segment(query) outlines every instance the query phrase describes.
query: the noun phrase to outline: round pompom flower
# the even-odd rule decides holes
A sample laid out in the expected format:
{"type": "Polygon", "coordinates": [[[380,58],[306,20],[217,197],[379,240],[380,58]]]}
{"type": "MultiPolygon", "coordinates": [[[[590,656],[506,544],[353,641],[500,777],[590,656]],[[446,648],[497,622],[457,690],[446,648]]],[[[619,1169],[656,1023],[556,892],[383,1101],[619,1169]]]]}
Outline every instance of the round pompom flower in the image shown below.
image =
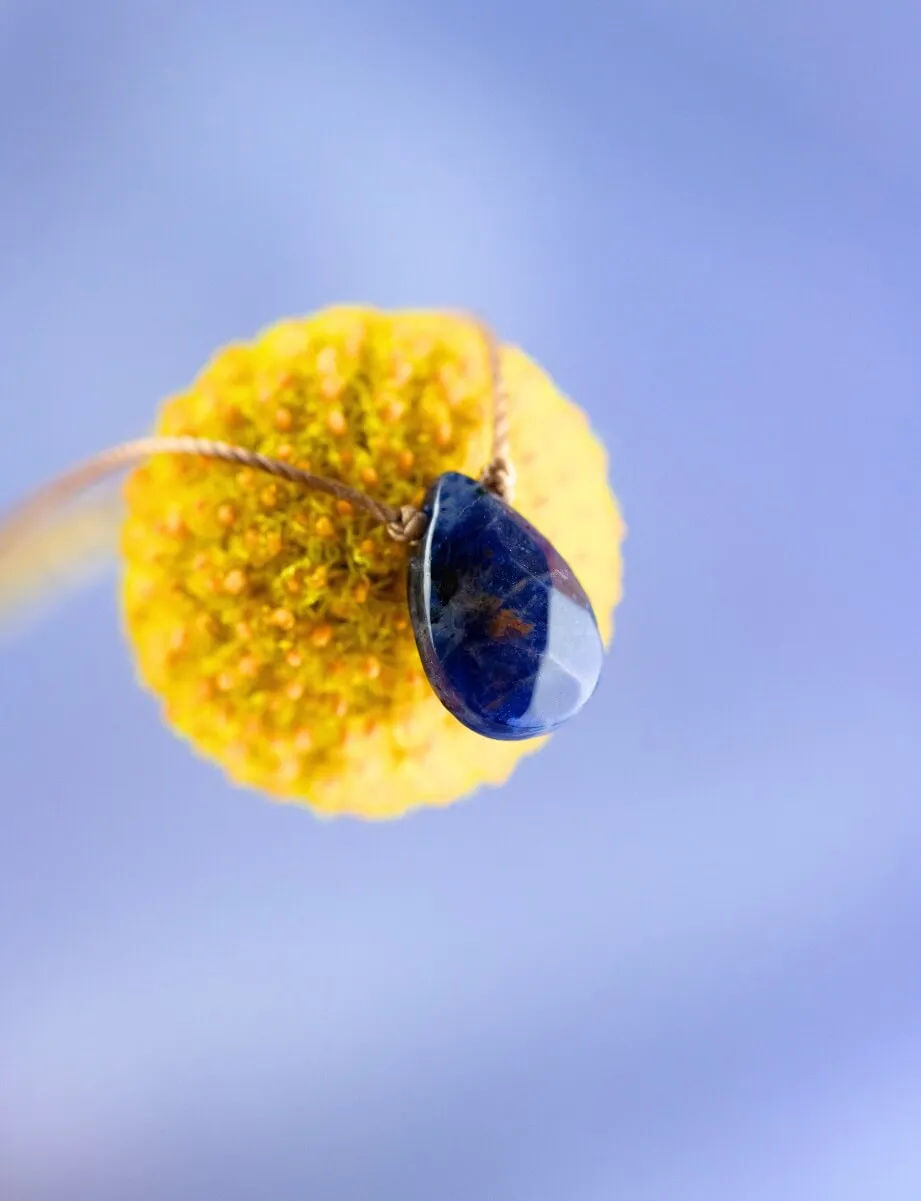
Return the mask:
{"type": "MultiPolygon", "coordinates": [[[[481,737],[462,726],[438,701],[423,672],[406,608],[406,549],[355,505],[242,467],[191,457],[157,455],[133,471],[125,486],[123,618],[142,682],[160,699],[165,720],[198,751],[221,765],[231,779],[280,799],[306,803],[318,812],[388,819],[420,805],[445,805],[482,785],[504,783],[519,759],[544,741],[502,742],[481,737]]],[[[251,343],[227,347],[216,355],[188,390],[167,400],[159,415],[157,434],[223,440],[349,485],[392,507],[420,504],[428,486],[446,470],[478,476],[490,456],[493,380],[481,329],[474,321],[447,314],[339,307],[273,326],[251,343]]],[[[499,356],[508,399],[510,456],[516,471],[515,509],[547,537],[570,564],[591,599],[605,643],[621,588],[622,520],[607,481],[606,456],[584,416],[521,351],[506,346],[499,356]]]]}

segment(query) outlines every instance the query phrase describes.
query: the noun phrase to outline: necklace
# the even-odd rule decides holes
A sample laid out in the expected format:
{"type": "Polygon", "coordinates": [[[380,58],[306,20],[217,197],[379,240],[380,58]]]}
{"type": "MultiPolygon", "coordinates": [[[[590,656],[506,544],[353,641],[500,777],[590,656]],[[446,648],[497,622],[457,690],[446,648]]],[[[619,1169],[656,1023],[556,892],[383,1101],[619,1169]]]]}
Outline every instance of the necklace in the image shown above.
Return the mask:
{"type": "Polygon", "coordinates": [[[0,557],[54,510],[110,474],[155,455],[185,455],[232,463],[329,495],[362,509],[385,527],[392,539],[406,546],[408,614],[425,675],[438,699],[459,722],[483,737],[516,741],[544,735],[558,728],[583,708],[597,685],[603,661],[603,645],[593,610],[585,591],[558,552],[512,505],[514,475],[508,454],[508,405],[494,337],[480,324],[490,359],[493,405],[493,454],[479,479],[449,471],[432,481],[420,507],[393,508],[350,486],[232,443],[193,437],[152,436],[116,446],[58,477],[16,510],[0,528],[0,557]]]}

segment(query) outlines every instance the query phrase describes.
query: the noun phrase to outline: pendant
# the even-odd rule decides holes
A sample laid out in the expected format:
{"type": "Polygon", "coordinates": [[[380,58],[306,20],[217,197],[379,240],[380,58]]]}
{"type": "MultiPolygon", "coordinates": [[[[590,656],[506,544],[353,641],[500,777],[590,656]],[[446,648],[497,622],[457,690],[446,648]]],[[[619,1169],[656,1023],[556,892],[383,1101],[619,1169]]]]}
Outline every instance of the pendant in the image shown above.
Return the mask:
{"type": "Polygon", "coordinates": [[[472,478],[452,471],[435,480],[421,508],[428,522],[424,536],[412,549],[408,569],[408,599],[414,635],[426,675],[439,700],[463,724],[480,735],[500,740],[521,740],[550,733],[576,714],[592,696],[600,677],[604,648],[590,601],[567,563],[541,534],[509,506],[472,478]]]}

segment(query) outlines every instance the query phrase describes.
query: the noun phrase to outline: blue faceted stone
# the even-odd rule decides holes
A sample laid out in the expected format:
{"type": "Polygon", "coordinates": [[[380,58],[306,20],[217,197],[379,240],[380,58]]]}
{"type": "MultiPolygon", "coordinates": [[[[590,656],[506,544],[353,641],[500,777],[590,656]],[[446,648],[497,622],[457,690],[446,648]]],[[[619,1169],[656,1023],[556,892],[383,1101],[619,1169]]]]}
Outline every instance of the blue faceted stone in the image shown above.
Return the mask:
{"type": "Polygon", "coordinates": [[[424,537],[414,548],[409,562],[408,593],[413,630],[426,674],[439,699],[454,716],[475,732],[494,739],[519,740],[549,733],[578,712],[592,695],[600,675],[604,651],[591,603],[568,565],[537,530],[477,481],[458,473],[446,473],[433,484],[422,506],[428,522],[424,537]]]}

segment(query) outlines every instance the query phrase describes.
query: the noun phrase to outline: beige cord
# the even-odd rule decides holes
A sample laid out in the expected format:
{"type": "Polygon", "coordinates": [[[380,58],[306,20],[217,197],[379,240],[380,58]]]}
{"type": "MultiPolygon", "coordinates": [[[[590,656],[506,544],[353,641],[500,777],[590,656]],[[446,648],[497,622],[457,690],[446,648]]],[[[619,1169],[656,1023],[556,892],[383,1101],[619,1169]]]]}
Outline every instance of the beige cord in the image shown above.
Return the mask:
{"type": "MultiPolygon", "coordinates": [[[[42,488],[0,523],[0,557],[11,549],[22,536],[61,506],[110,475],[132,464],[159,454],[186,455],[213,459],[248,467],[301,486],[350,502],[363,509],[383,525],[394,540],[403,543],[417,542],[425,530],[425,517],[416,507],[406,505],[398,509],[380,503],[365,493],[334,480],[318,476],[284,462],[226,442],[196,437],[151,436],[120,444],[67,471],[42,488]]],[[[508,393],[501,374],[499,345],[488,327],[478,322],[488,349],[493,398],[492,458],[480,477],[484,486],[503,500],[510,501],[513,484],[513,473],[508,456],[509,413],[508,393]]]]}
{"type": "Polygon", "coordinates": [[[506,502],[512,503],[514,489],[514,472],[509,455],[510,410],[509,396],[501,368],[500,347],[492,331],[484,323],[479,323],[487,349],[492,383],[493,413],[491,460],[481,474],[481,481],[487,489],[506,502]]]}

